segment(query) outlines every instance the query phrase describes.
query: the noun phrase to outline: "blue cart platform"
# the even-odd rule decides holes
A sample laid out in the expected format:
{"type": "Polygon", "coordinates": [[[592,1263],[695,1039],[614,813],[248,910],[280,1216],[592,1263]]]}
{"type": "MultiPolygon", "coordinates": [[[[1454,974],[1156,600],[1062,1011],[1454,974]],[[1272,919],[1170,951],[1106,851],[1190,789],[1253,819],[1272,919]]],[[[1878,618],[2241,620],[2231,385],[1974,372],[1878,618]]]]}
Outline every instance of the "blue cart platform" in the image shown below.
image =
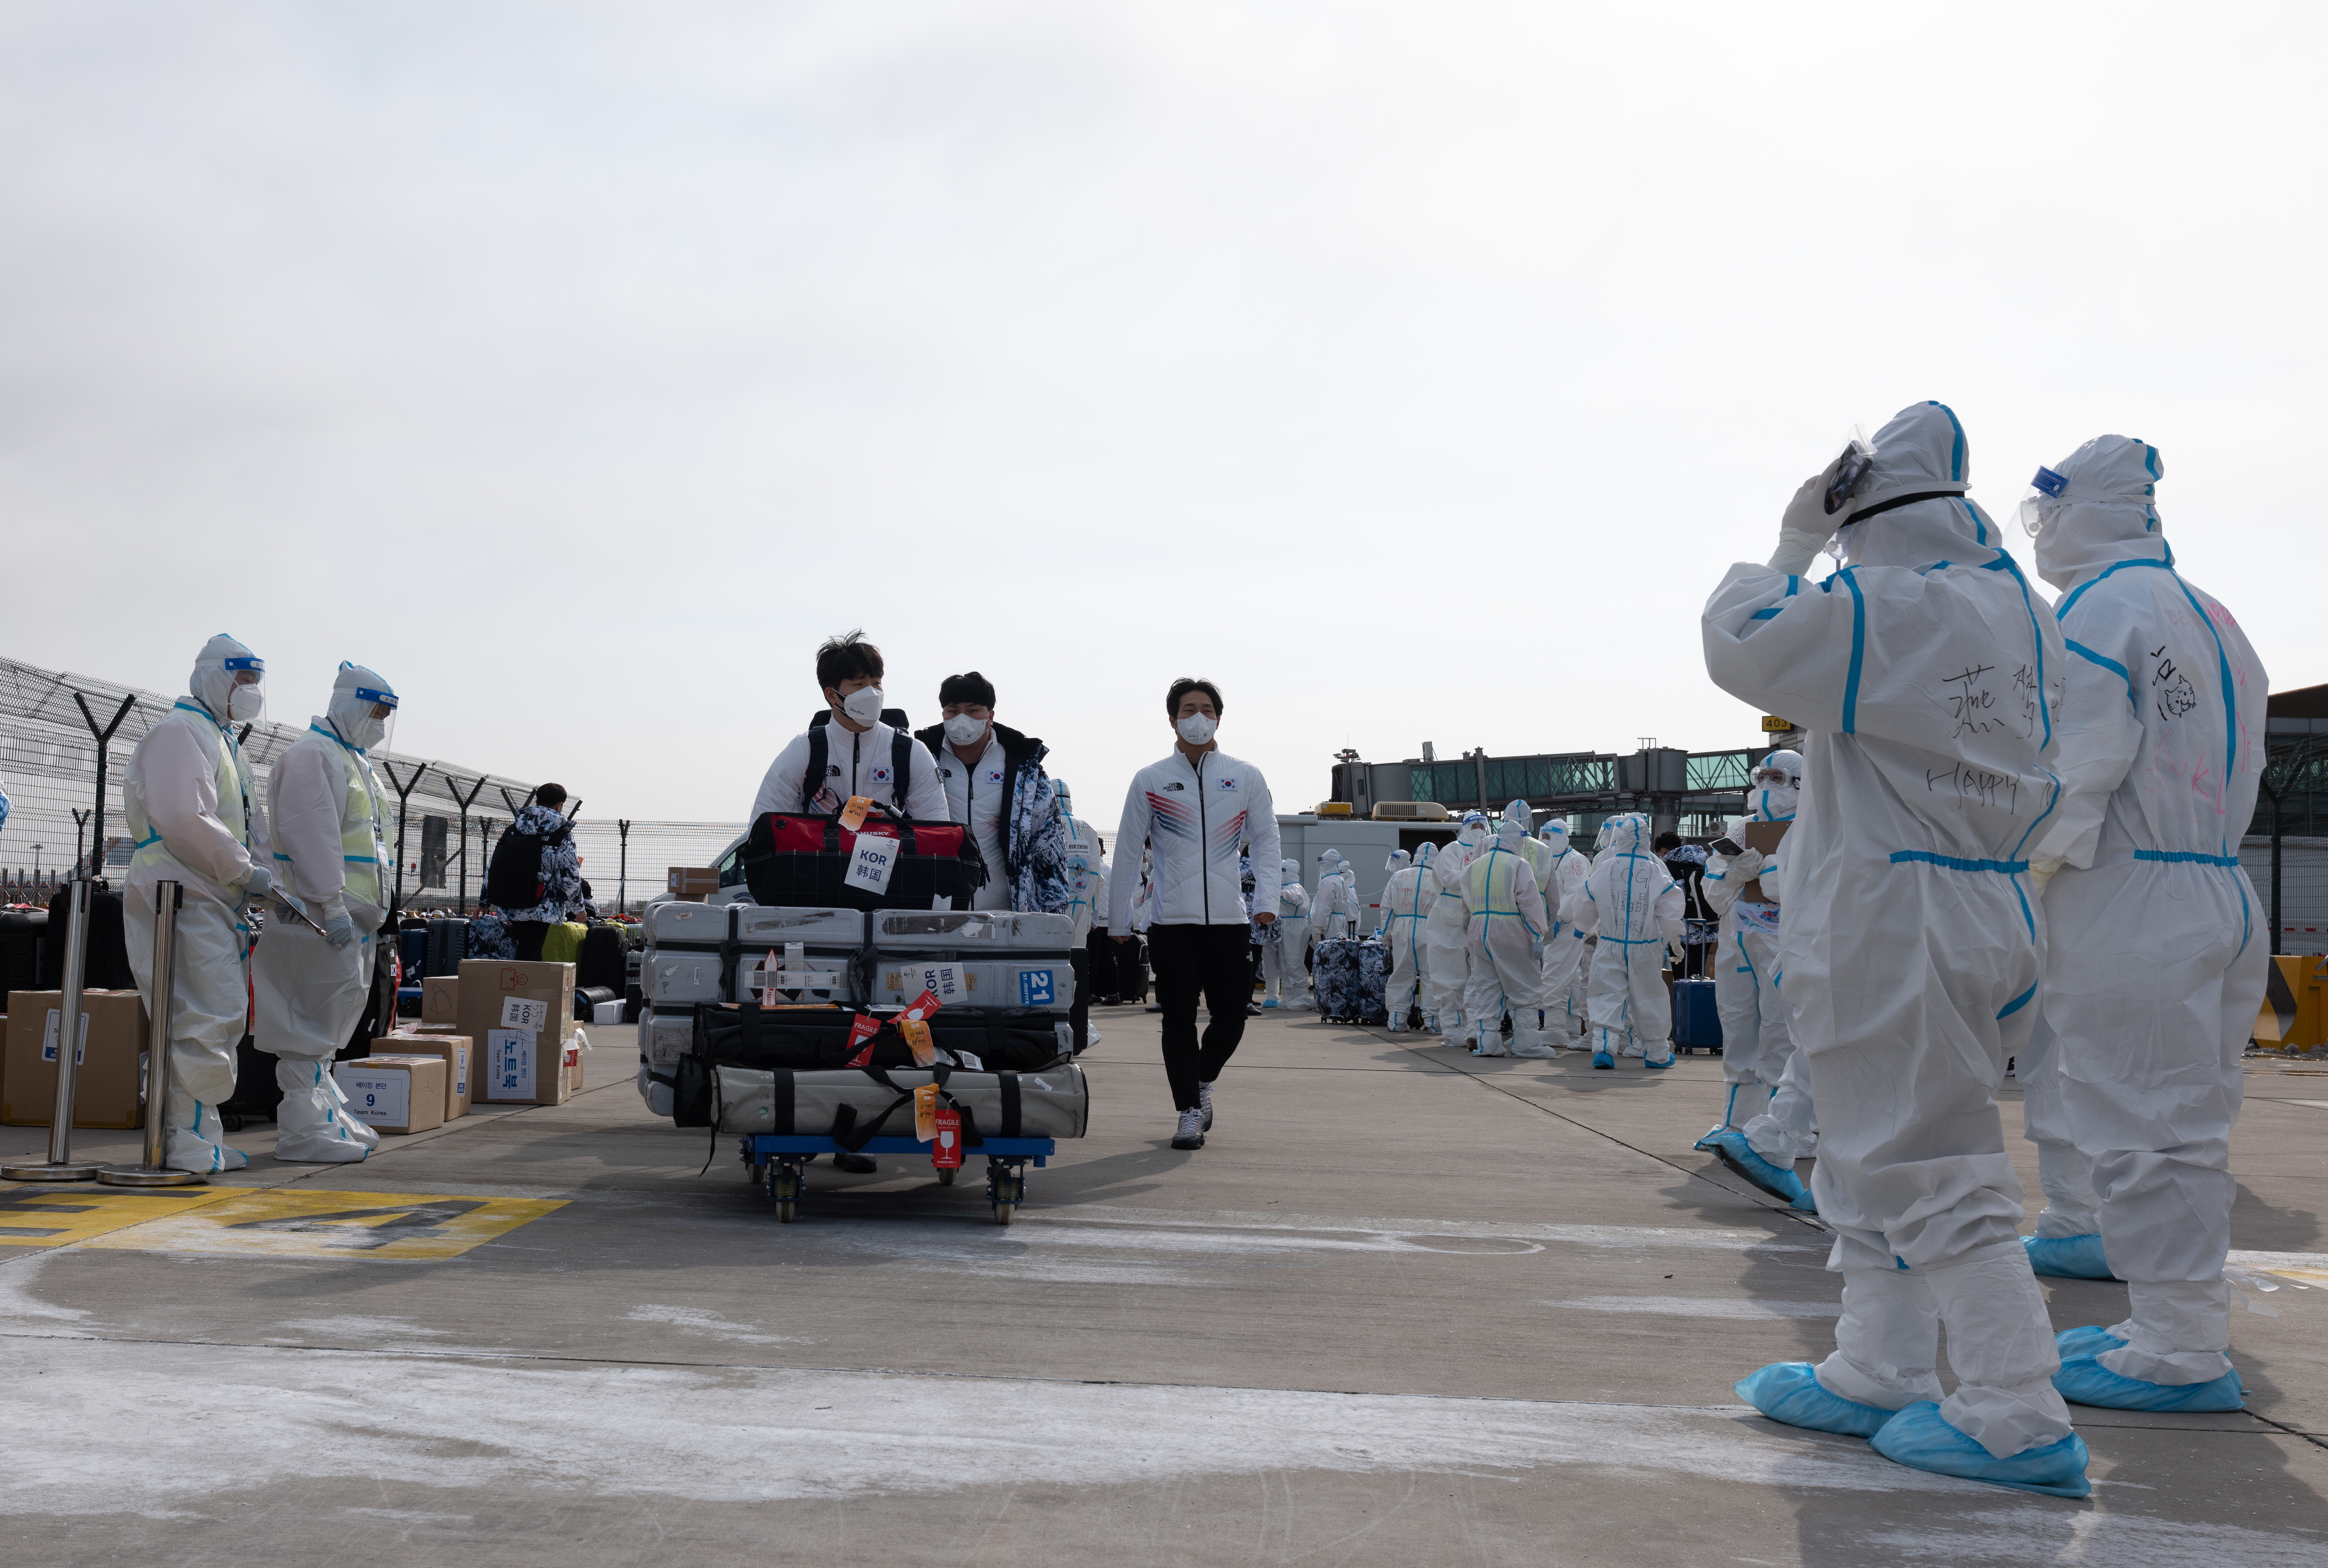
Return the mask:
{"type": "MultiPolygon", "coordinates": [[[[859,1153],[932,1156],[933,1143],[906,1136],[875,1136],[855,1150],[847,1150],[831,1136],[754,1134],[741,1137],[739,1154],[755,1186],[761,1187],[776,1207],[779,1222],[792,1223],[806,1191],[803,1179],[805,1163],[817,1154],[859,1153]]],[[[996,1224],[1009,1225],[1025,1195],[1025,1168],[1029,1162],[1040,1169],[1056,1152],[1056,1141],[1048,1137],[986,1138],[977,1147],[964,1149],[964,1160],[983,1155],[987,1162],[987,1191],[996,1224]]],[[[942,1185],[953,1185],[956,1172],[953,1168],[939,1168],[936,1172],[942,1185]]]]}

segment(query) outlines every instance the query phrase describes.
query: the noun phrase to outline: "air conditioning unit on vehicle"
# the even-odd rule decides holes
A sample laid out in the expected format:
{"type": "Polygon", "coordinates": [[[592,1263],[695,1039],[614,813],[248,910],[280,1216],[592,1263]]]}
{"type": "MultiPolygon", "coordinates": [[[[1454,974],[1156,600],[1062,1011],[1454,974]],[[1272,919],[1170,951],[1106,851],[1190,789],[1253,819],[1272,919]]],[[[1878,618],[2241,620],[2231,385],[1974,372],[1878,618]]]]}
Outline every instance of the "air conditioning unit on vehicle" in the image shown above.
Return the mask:
{"type": "Polygon", "coordinates": [[[1314,814],[1321,817],[1349,817],[1354,816],[1354,806],[1347,801],[1328,801],[1318,804],[1314,809],[1314,814]]]}
{"type": "Polygon", "coordinates": [[[1373,819],[1380,821],[1444,821],[1451,819],[1451,815],[1446,807],[1436,802],[1389,801],[1378,803],[1374,807],[1373,819]]]}

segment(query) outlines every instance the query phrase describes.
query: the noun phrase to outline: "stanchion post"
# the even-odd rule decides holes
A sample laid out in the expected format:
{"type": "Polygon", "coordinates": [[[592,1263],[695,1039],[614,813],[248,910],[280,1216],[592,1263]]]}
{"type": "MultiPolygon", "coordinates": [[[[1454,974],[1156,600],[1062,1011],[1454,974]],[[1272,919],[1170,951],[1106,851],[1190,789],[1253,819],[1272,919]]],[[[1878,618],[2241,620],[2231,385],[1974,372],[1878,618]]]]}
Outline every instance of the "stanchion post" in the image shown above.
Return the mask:
{"type": "Polygon", "coordinates": [[[97,1180],[107,1185],[146,1187],[201,1184],[204,1179],[196,1173],[170,1170],[166,1163],[166,1108],[170,1087],[170,1021],[174,987],[174,934],[183,899],[182,883],[164,880],[156,883],[155,938],[150,974],[153,1001],[148,1020],[146,1088],[143,1163],[136,1166],[108,1166],[101,1170],[97,1180]]]}
{"type": "Polygon", "coordinates": [[[78,1049],[82,1036],[80,1023],[91,882],[85,866],[77,866],[70,886],[66,951],[64,957],[59,1025],[56,1089],[48,1161],[0,1164],[0,1179],[33,1181],[77,1181],[95,1179],[99,1167],[94,1162],[74,1163],[70,1153],[78,1049]]]}

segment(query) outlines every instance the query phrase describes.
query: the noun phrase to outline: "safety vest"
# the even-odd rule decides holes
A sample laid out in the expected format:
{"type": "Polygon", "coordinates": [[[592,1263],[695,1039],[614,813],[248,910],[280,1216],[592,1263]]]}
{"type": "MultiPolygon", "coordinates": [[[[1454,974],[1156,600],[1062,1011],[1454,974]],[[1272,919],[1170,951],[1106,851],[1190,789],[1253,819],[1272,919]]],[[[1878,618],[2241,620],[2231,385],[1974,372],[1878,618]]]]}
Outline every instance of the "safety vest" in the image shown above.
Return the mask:
{"type": "Polygon", "coordinates": [[[1502,917],[1517,919],[1531,938],[1543,935],[1516,906],[1515,890],[1516,872],[1526,857],[1495,845],[1471,863],[1466,871],[1466,904],[1482,921],[1502,917]]]}
{"type": "MultiPolygon", "coordinates": [[[[325,727],[311,724],[311,731],[338,746],[344,779],[342,816],[342,835],[345,897],[375,909],[385,908],[380,873],[384,848],[378,784],[365,758],[325,727]]],[[[290,878],[291,858],[278,847],[274,854],[279,868],[277,882],[288,891],[296,891],[299,884],[290,878]]]]}
{"type": "MultiPolygon", "coordinates": [[[[238,747],[230,730],[217,726],[215,719],[197,705],[181,699],[173,709],[195,714],[210,725],[216,743],[214,786],[220,821],[234,839],[248,851],[250,841],[250,811],[249,789],[238,747]],[[229,805],[239,802],[239,816],[229,805]]],[[[130,792],[125,805],[131,830],[136,840],[131,862],[132,874],[146,867],[176,867],[180,865],[146,814],[142,791],[130,792]]]]}

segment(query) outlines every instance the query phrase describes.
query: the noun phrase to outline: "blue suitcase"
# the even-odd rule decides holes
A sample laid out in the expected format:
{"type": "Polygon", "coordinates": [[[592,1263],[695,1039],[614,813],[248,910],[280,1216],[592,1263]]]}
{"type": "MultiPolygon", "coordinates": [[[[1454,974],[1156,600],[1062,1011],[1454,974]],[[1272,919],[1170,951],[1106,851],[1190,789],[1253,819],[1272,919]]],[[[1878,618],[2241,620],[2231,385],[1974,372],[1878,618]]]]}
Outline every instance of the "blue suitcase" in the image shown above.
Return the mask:
{"type": "Polygon", "coordinates": [[[1360,1004],[1359,942],[1348,938],[1333,938],[1317,942],[1312,948],[1312,990],[1321,1021],[1357,1022],[1360,1004]]]}
{"type": "Polygon", "coordinates": [[[1676,980],[1673,985],[1675,1046],[1679,1052],[1704,1050],[1718,1055],[1723,1049],[1723,1038],[1715,994],[1715,983],[1711,978],[1676,980]]]}

